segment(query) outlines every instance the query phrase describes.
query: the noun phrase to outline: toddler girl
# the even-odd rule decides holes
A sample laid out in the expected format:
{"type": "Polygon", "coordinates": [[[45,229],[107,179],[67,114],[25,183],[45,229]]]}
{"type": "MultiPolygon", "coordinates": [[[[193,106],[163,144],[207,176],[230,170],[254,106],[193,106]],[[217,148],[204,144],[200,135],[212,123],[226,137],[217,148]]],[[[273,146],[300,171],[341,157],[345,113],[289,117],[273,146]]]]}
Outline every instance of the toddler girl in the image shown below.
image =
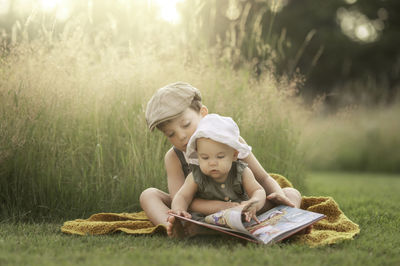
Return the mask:
{"type": "MultiPolygon", "coordinates": [[[[197,220],[203,220],[205,215],[196,212],[188,213],[187,210],[194,197],[207,200],[214,200],[234,202],[238,204],[244,204],[250,201],[253,202],[252,207],[245,212],[245,218],[247,222],[253,217],[257,222],[256,212],[262,209],[264,211],[272,206],[265,205],[266,199],[266,194],[264,189],[256,180],[253,174],[246,164],[239,159],[247,157],[251,151],[251,147],[239,141],[240,136],[239,129],[235,122],[230,117],[223,117],[216,114],[208,114],[199,123],[196,130],[191,137],[188,143],[186,156],[191,165],[192,171],[187,177],[183,185],[176,194],[172,202],[170,213],[172,213],[197,220]]],[[[172,235],[173,227],[172,225],[167,228],[168,235],[172,235]]]]}

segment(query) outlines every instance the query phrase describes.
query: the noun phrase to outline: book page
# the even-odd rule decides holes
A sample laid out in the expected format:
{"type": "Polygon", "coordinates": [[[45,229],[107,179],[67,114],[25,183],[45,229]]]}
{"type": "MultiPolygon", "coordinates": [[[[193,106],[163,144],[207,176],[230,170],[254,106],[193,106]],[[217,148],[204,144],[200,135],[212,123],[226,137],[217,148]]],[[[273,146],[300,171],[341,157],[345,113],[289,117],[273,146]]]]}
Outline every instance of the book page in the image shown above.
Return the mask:
{"type": "Polygon", "coordinates": [[[280,205],[256,217],[259,219],[260,223],[258,225],[254,220],[248,223],[244,223],[244,227],[248,230],[248,232],[258,239],[265,243],[281,241],[280,240],[291,234],[298,229],[304,228],[311,224],[317,220],[322,219],[324,215],[317,213],[307,211],[282,205],[280,205]]]}
{"type": "Polygon", "coordinates": [[[255,202],[244,205],[240,205],[236,207],[220,211],[205,217],[205,222],[198,221],[183,217],[178,215],[170,214],[184,220],[222,232],[250,241],[267,244],[277,242],[316,222],[325,217],[325,215],[313,212],[281,205],[274,208],[262,214],[257,216],[260,223],[258,223],[253,220],[250,222],[242,222],[243,213],[255,203],[255,202]]]}
{"type": "Polygon", "coordinates": [[[242,220],[242,215],[243,209],[247,207],[248,206],[240,205],[238,206],[233,208],[222,210],[216,213],[209,215],[205,217],[205,222],[211,224],[227,228],[231,228],[231,229],[247,234],[249,233],[243,225],[242,220]]]}

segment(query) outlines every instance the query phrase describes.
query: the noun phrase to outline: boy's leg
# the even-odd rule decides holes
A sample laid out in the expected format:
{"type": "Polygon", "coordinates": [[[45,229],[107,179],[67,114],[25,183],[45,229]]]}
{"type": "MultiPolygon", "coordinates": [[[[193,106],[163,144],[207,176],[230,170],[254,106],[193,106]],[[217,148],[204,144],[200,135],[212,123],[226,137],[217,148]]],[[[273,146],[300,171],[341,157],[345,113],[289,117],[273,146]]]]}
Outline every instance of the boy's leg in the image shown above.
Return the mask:
{"type": "Polygon", "coordinates": [[[140,196],[140,205],[152,223],[155,225],[164,224],[167,228],[167,232],[170,237],[176,237],[181,238],[186,235],[187,236],[192,236],[200,233],[201,229],[200,227],[190,223],[188,223],[184,229],[179,221],[173,216],[171,216],[167,213],[170,209],[171,203],[171,199],[170,195],[158,189],[154,188],[149,188],[144,190],[140,196]]]}
{"type": "Polygon", "coordinates": [[[158,225],[160,224],[167,225],[168,221],[167,220],[169,216],[167,212],[170,208],[171,203],[171,199],[170,195],[158,189],[154,188],[148,188],[141,193],[140,198],[140,204],[142,208],[145,212],[147,216],[154,225],[158,225]]]}
{"type": "MultiPolygon", "coordinates": [[[[302,198],[300,192],[297,190],[296,189],[287,187],[288,188],[282,188],[282,190],[286,197],[296,206],[293,207],[300,208],[302,198]]],[[[264,206],[258,213],[262,213],[277,206],[275,203],[267,199],[264,206]]]]}
{"type": "Polygon", "coordinates": [[[167,232],[170,237],[174,237],[181,238],[185,236],[192,236],[200,234],[214,234],[213,230],[207,229],[197,225],[190,223],[186,223],[183,228],[181,224],[175,217],[171,216],[167,213],[170,209],[171,201],[170,195],[158,189],[154,188],[148,188],[141,193],[140,198],[140,203],[142,208],[145,212],[147,216],[154,225],[162,224],[167,227],[167,232]]]}
{"type": "Polygon", "coordinates": [[[284,193],[291,201],[295,206],[296,208],[300,208],[302,198],[300,193],[297,189],[288,187],[282,189],[284,193]]]}

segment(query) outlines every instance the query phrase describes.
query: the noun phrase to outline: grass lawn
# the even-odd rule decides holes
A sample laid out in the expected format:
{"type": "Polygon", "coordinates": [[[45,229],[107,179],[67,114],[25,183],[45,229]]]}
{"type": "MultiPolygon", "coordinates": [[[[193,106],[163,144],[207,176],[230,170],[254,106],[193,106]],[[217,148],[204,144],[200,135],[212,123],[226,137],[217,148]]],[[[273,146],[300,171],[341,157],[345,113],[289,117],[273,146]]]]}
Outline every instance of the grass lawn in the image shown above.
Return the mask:
{"type": "Polygon", "coordinates": [[[74,264],[95,265],[248,265],[388,265],[400,265],[400,206],[400,176],[373,174],[317,173],[313,173],[308,180],[310,195],[330,195],[338,202],[340,207],[350,219],[361,226],[361,234],[353,240],[318,248],[312,248],[288,242],[271,246],[266,246],[249,243],[245,244],[232,239],[212,237],[199,237],[183,241],[171,240],[162,235],[135,237],[123,234],[84,237],[65,235],[60,232],[61,223],[47,224],[16,224],[0,223],[0,265],[70,265],[74,264]]]}

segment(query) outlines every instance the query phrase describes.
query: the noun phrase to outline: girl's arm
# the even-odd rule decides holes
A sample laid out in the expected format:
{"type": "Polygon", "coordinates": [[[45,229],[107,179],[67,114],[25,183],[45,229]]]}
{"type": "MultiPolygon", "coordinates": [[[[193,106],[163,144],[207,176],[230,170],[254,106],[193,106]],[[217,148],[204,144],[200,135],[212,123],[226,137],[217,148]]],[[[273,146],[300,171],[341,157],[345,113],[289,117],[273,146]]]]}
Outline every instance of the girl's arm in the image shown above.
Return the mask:
{"type": "Polygon", "coordinates": [[[186,179],[183,185],[175,195],[175,196],[172,201],[171,206],[171,211],[180,215],[184,214],[184,216],[186,216],[188,207],[192,201],[194,196],[197,191],[198,187],[196,183],[194,182],[193,175],[189,174],[186,179]]]}
{"type": "MultiPolygon", "coordinates": [[[[165,163],[166,173],[167,171],[168,190],[172,200],[185,181],[185,177],[182,170],[182,166],[173,148],[171,148],[166,154],[164,159],[165,163]]],[[[194,198],[189,208],[193,211],[208,215],[224,209],[230,208],[239,204],[232,202],[228,202],[213,200],[207,200],[194,198]]]]}
{"type": "Polygon", "coordinates": [[[190,206],[190,210],[201,213],[205,215],[209,215],[225,209],[231,208],[239,205],[239,203],[235,202],[229,202],[214,200],[207,200],[203,199],[195,198],[192,202],[190,206]]]}
{"type": "MultiPolygon", "coordinates": [[[[293,207],[295,207],[295,205],[284,193],[279,185],[264,169],[256,158],[253,153],[250,153],[248,157],[242,160],[247,163],[249,168],[253,172],[254,176],[257,181],[264,189],[266,193],[268,199],[273,201],[278,204],[281,204],[293,207]]],[[[243,138],[240,137],[240,141],[243,143],[246,143],[243,138]]]]}
{"type": "Polygon", "coordinates": [[[256,202],[254,205],[254,216],[256,212],[257,211],[261,209],[262,209],[265,204],[266,196],[265,190],[263,188],[256,180],[251,170],[247,167],[243,170],[242,177],[242,182],[244,189],[249,196],[251,198],[246,202],[256,202]]]}

